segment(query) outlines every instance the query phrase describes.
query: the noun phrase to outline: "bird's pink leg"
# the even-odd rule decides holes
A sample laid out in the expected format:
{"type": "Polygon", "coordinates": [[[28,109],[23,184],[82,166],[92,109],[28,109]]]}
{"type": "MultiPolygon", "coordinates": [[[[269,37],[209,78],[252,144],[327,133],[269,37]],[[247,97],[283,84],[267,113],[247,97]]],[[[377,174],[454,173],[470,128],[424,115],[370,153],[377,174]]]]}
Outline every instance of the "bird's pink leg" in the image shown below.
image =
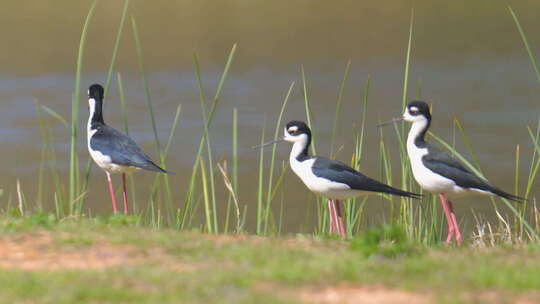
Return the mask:
{"type": "Polygon", "coordinates": [[[451,201],[449,200],[447,200],[448,206],[454,229],[455,239],[457,244],[460,245],[461,245],[462,241],[462,236],[460,231],[459,228],[455,214],[453,209],[453,205],[451,201]]]}
{"type": "Polygon", "coordinates": [[[337,225],[338,231],[340,236],[345,239],[347,236],[346,230],[345,228],[343,215],[342,213],[341,202],[340,200],[336,200],[334,201],[335,205],[336,215],[337,221],[337,225]]]}
{"type": "Polygon", "coordinates": [[[119,213],[118,212],[114,195],[114,191],[111,179],[110,173],[106,171],[106,173],[108,184],[109,192],[111,197],[113,212],[115,214],[119,213]]]}
{"type": "Polygon", "coordinates": [[[439,196],[442,208],[443,208],[443,212],[444,212],[448,227],[448,232],[446,240],[446,244],[450,244],[454,235],[455,230],[453,221],[451,215],[450,209],[448,205],[448,202],[445,195],[442,193],[440,193],[439,196]]]}
{"type": "Polygon", "coordinates": [[[126,173],[124,173],[122,174],[123,188],[123,199],[124,213],[126,216],[129,212],[128,207],[128,201],[126,185],[126,173]]]}
{"type": "Polygon", "coordinates": [[[328,202],[329,215],[330,229],[330,234],[333,234],[338,232],[337,227],[337,223],[336,212],[334,202],[333,200],[329,199],[328,202]]]}

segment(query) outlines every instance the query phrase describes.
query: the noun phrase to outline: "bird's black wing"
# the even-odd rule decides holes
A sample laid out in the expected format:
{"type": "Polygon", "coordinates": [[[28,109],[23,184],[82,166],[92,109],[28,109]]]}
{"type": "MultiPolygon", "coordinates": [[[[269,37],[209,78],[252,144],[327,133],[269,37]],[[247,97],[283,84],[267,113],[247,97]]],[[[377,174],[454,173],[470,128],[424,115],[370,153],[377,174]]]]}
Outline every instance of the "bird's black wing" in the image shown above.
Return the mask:
{"type": "Polygon", "coordinates": [[[110,157],[112,162],[119,165],[134,167],[147,170],[165,173],[167,173],[167,171],[161,168],[153,162],[149,156],[143,152],[141,148],[129,137],[123,134],[111,127],[105,125],[99,127],[96,133],[91,137],[90,144],[91,148],[100,152],[110,157]]]}
{"type": "Polygon", "coordinates": [[[446,152],[430,145],[428,147],[428,154],[423,156],[422,159],[423,164],[429,169],[438,174],[454,181],[459,186],[463,188],[480,190],[490,192],[505,198],[516,201],[520,201],[524,199],[507,193],[491,185],[485,180],[475,174],[468,169],[459,161],[446,152]]]}
{"type": "Polygon", "coordinates": [[[334,181],[340,183],[347,184],[351,189],[363,191],[386,193],[401,196],[416,198],[421,197],[421,195],[397,189],[382,183],[364,175],[345,164],[341,162],[322,157],[317,157],[312,167],[312,171],[316,176],[334,181]]]}

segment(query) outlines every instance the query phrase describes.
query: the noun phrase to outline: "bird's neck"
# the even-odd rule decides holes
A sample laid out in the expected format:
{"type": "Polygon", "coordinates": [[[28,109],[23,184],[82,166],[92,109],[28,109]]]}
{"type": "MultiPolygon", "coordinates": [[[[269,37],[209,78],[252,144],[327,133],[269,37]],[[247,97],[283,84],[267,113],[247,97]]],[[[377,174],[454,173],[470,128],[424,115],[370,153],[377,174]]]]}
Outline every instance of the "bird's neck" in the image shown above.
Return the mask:
{"type": "Polygon", "coordinates": [[[429,119],[425,119],[423,120],[417,121],[413,123],[410,129],[407,140],[407,144],[410,148],[413,145],[419,148],[425,146],[426,142],[425,141],[425,136],[430,126],[430,121],[429,119]]]}
{"type": "Polygon", "coordinates": [[[304,160],[309,157],[309,148],[311,140],[308,136],[303,136],[305,137],[301,140],[294,143],[290,154],[290,160],[291,162],[298,161],[300,162],[304,160]]]}
{"type": "Polygon", "coordinates": [[[90,99],[89,102],[89,115],[88,126],[90,130],[96,129],[99,126],[104,124],[103,116],[102,111],[102,100],[90,99]]]}

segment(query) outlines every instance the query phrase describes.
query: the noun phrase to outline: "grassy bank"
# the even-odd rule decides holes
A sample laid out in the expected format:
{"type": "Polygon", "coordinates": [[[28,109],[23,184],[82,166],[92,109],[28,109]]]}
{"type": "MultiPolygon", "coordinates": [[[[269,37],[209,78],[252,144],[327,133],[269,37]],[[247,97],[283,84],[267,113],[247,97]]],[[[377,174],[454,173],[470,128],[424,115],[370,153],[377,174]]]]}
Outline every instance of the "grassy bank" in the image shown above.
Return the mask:
{"type": "Polygon", "coordinates": [[[28,217],[3,216],[0,221],[0,303],[110,303],[114,302],[205,303],[369,303],[378,297],[382,299],[379,303],[393,303],[397,300],[413,303],[519,303],[537,303],[540,299],[538,291],[540,284],[540,248],[533,246],[482,249],[470,247],[453,248],[445,247],[425,247],[408,239],[405,232],[397,227],[371,229],[349,242],[301,235],[286,237],[263,237],[240,235],[213,235],[190,231],[158,230],[137,226],[138,218],[121,216],[74,221],[66,220],[58,221],[48,215],[36,215],[28,217]]]}

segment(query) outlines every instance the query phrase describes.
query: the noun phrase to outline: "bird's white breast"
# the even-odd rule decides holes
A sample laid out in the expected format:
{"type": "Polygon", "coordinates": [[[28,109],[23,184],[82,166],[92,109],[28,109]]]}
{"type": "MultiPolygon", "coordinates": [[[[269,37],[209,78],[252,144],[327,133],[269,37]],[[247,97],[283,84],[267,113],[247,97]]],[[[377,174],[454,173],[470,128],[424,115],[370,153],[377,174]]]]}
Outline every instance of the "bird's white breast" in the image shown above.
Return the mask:
{"type": "Polygon", "coordinates": [[[110,173],[126,173],[134,171],[138,169],[134,167],[124,166],[118,165],[113,163],[111,157],[102,153],[99,151],[92,149],[90,142],[91,142],[91,137],[98,131],[91,128],[91,123],[89,119],[87,130],[87,142],[88,150],[92,158],[97,165],[104,170],[110,173]]]}
{"type": "Polygon", "coordinates": [[[422,161],[422,157],[428,154],[428,148],[420,148],[416,146],[412,140],[408,140],[407,145],[407,151],[410,159],[413,176],[420,186],[426,191],[433,193],[457,194],[461,194],[468,191],[467,189],[457,186],[454,181],[434,172],[425,166],[422,161]]]}
{"type": "Polygon", "coordinates": [[[311,169],[316,159],[314,158],[300,162],[296,158],[292,157],[290,161],[291,168],[296,175],[301,179],[308,189],[315,193],[331,199],[347,199],[361,195],[364,192],[352,189],[346,184],[332,181],[328,179],[316,176],[311,169]]]}

